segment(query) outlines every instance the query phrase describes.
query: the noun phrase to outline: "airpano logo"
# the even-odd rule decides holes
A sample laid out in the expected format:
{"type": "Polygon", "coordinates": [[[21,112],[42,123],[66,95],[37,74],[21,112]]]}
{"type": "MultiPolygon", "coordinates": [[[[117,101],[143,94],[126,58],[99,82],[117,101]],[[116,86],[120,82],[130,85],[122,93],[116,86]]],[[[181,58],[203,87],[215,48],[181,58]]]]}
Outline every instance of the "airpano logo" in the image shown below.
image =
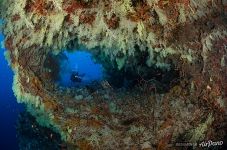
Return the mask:
{"type": "Polygon", "coordinates": [[[220,146],[223,145],[223,141],[217,141],[215,142],[211,140],[207,141],[204,141],[199,144],[199,147],[209,147],[214,146],[212,147],[216,146],[220,146]]]}

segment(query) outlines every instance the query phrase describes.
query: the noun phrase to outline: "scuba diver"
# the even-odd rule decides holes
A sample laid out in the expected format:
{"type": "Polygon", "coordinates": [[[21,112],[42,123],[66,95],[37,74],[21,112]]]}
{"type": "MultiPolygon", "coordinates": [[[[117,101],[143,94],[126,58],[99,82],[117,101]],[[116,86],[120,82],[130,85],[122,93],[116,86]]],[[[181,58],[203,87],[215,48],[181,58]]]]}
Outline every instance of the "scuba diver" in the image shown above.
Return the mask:
{"type": "Polygon", "coordinates": [[[81,83],[83,78],[85,74],[79,74],[79,72],[75,71],[73,71],[71,75],[70,80],[75,83],[81,83]]]}

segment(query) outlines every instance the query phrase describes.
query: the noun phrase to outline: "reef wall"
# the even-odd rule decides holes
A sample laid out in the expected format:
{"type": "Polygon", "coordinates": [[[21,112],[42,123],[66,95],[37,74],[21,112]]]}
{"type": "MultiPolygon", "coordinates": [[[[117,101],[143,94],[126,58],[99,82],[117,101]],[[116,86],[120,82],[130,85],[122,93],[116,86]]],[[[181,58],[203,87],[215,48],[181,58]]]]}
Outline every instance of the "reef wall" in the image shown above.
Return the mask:
{"type": "Polygon", "coordinates": [[[102,0],[11,0],[2,2],[1,13],[5,22],[3,29],[5,37],[6,57],[15,73],[13,89],[18,101],[25,104],[28,110],[37,120],[41,125],[49,127],[60,133],[63,140],[81,149],[176,149],[175,142],[199,142],[210,139],[223,140],[226,133],[226,109],[227,87],[227,0],[221,0],[102,0]],[[44,63],[47,58],[49,52],[58,53],[63,49],[80,49],[85,47],[102,62],[106,62],[108,66],[122,70],[132,67],[137,74],[145,65],[145,69],[154,68],[165,70],[173,69],[179,72],[178,84],[172,86],[167,93],[158,93],[156,85],[153,81],[144,80],[141,76],[139,84],[132,89],[126,91],[113,89],[107,81],[100,83],[101,88],[96,90],[89,88],[73,89],[58,87],[52,80],[51,71],[44,67],[44,63]]]}

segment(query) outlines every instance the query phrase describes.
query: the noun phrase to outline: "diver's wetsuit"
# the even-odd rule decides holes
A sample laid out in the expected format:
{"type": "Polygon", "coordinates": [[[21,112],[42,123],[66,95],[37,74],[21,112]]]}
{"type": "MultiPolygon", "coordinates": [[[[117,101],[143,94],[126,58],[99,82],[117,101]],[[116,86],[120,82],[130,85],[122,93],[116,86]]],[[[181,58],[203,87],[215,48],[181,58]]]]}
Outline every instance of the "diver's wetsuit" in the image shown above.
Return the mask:
{"type": "Polygon", "coordinates": [[[78,72],[74,72],[72,73],[70,78],[72,82],[82,82],[82,77],[80,76],[78,72]]]}

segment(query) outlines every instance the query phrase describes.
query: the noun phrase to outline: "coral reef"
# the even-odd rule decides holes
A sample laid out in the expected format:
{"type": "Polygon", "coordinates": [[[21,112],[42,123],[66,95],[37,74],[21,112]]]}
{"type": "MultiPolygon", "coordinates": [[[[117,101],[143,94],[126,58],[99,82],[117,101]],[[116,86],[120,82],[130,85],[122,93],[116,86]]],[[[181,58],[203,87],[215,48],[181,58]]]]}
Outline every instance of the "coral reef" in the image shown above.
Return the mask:
{"type": "Polygon", "coordinates": [[[20,150],[27,150],[36,149],[43,150],[47,149],[54,150],[59,150],[64,148],[66,144],[63,142],[62,142],[59,134],[55,133],[51,130],[48,128],[43,127],[38,124],[33,116],[26,112],[21,112],[23,113],[20,113],[16,127],[17,129],[17,136],[20,150]]]}
{"type": "Polygon", "coordinates": [[[167,149],[180,149],[174,145],[178,142],[200,142],[206,140],[223,140],[226,132],[227,71],[227,4],[226,0],[106,0],[8,0],[0,10],[7,9],[2,15],[5,21],[4,27],[5,43],[7,50],[7,58],[15,73],[13,89],[18,101],[25,104],[28,110],[42,126],[48,127],[60,134],[61,138],[75,148],[84,149],[156,149],[160,150],[167,149]],[[107,72],[112,70],[111,75],[119,75],[131,74],[137,82],[131,89],[115,88],[107,80],[90,87],[76,88],[61,88],[53,82],[52,73],[44,65],[49,53],[57,54],[64,49],[83,49],[84,47],[95,56],[96,60],[102,63],[107,72]],[[170,79],[167,90],[158,89],[165,82],[166,76],[175,71],[179,73],[178,77],[170,79]]]}

